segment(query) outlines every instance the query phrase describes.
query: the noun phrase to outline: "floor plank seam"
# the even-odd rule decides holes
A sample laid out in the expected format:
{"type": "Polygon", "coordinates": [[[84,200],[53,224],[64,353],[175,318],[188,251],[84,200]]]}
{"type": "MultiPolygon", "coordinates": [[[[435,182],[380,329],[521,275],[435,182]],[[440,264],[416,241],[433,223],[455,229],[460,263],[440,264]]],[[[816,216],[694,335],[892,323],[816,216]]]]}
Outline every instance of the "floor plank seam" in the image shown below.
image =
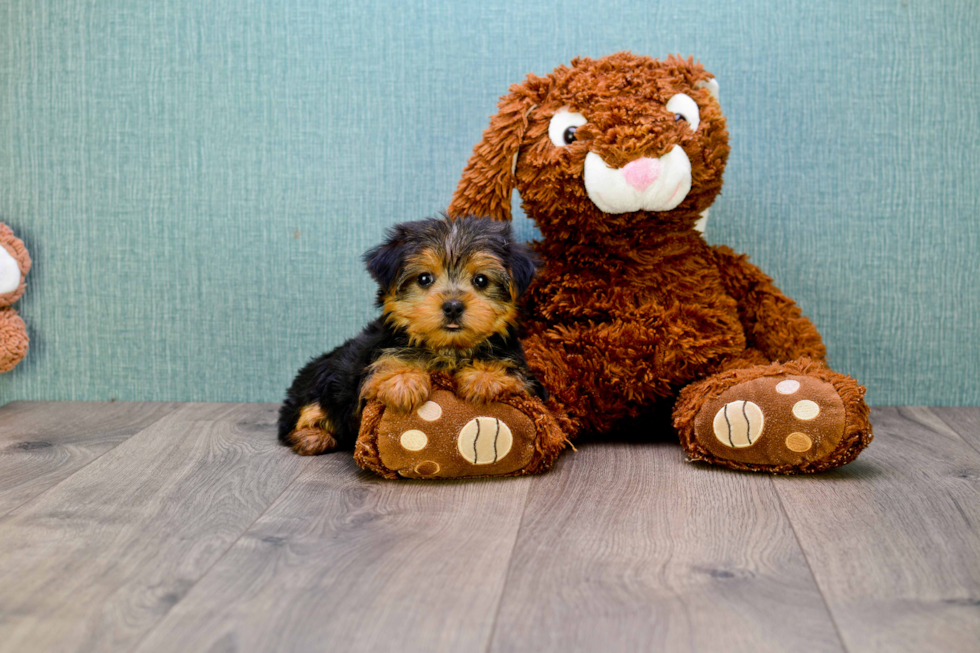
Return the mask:
{"type": "Polygon", "coordinates": [[[936,411],[934,407],[928,407],[929,411],[935,415],[942,422],[954,433],[973,450],[980,454],[980,443],[976,444],[959,432],[956,426],[943,417],[943,411],[936,411]]]}
{"type": "Polygon", "coordinates": [[[850,651],[843,636],[834,614],[829,605],[824,590],[821,586],[811,564],[805,549],[802,544],[793,521],[785,507],[781,493],[777,484],[776,484],[774,475],[770,475],[770,483],[776,495],[781,511],[789,524],[795,540],[807,566],[807,568],[820,595],[821,600],[824,605],[828,616],[837,636],[843,651],[850,651]]]}
{"type": "Polygon", "coordinates": [[[532,488],[530,484],[534,480],[531,480],[525,498],[524,506],[522,510],[520,523],[515,533],[507,566],[504,572],[504,582],[494,611],[494,615],[491,623],[489,635],[484,653],[490,653],[497,630],[497,624],[510,581],[511,575],[510,573],[514,562],[514,556],[517,544],[525,527],[525,518],[527,513],[527,509],[531,500],[532,488]]]}
{"type": "Polygon", "coordinates": [[[155,425],[161,420],[166,418],[174,414],[180,410],[179,404],[174,410],[161,416],[120,441],[77,469],[67,476],[42,491],[19,504],[0,514],[0,520],[1,520],[11,515],[24,506],[38,499],[61,485],[106,455],[114,451],[120,446],[126,443],[132,438],[140,434],[147,429],[155,425]]]}
{"type": "Polygon", "coordinates": [[[165,621],[167,617],[193,590],[234,547],[251,529],[282,497],[313,462],[312,457],[299,470],[283,489],[256,517],[226,548],[200,575],[188,588],[180,600],[173,604],[166,612],[162,614],[155,625],[147,630],[139,639],[130,650],[130,653],[137,651],[146,639],[165,621]]]}

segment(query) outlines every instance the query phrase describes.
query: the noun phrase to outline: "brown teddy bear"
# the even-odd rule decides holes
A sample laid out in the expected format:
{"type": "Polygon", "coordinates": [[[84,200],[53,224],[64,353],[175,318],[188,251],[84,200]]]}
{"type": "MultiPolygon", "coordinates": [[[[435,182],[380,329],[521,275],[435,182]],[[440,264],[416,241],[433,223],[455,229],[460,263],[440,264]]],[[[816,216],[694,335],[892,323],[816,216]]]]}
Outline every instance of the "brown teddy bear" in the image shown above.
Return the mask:
{"type": "MultiPolygon", "coordinates": [[[[697,227],[720,192],[729,146],[725,121],[718,102],[718,82],[696,62],[673,57],[664,61],[620,52],[597,60],[580,58],[542,78],[532,74],[506,94],[465,169],[449,210],[450,216],[481,215],[509,221],[512,190],[518,188],[526,214],[537,224],[544,239],[534,244],[543,265],[524,298],[525,348],[530,367],[551,394],[551,408],[567,435],[608,433],[628,420],[634,429],[646,419],[652,434],[655,415],[669,411],[684,450],[694,459],[738,469],[783,473],[814,473],[851,462],[872,439],[863,386],[824,364],[825,349],[815,327],[763,272],[727,247],[707,245],[697,227]]],[[[454,441],[458,433],[430,424],[428,439],[454,441]]],[[[376,438],[377,422],[362,427],[362,441],[376,438]]],[[[440,402],[449,409],[456,400],[451,395],[440,402]]]]}
{"type": "Polygon", "coordinates": [[[24,280],[31,266],[31,260],[22,241],[15,237],[11,229],[0,222],[0,373],[13,369],[25,357],[28,346],[28,337],[25,324],[11,305],[19,299],[25,290],[24,280]]]}

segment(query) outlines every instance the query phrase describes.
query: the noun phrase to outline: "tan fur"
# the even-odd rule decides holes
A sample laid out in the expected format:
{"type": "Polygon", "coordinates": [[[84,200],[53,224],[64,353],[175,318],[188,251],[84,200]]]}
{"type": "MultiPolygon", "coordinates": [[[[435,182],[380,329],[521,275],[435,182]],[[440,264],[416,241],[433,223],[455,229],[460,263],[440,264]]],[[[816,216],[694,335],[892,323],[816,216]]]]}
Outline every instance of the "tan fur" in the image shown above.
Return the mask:
{"type": "Polygon", "coordinates": [[[301,409],[300,417],[295,428],[288,437],[294,451],[301,455],[318,455],[336,448],[337,443],[333,436],[334,429],[319,404],[309,404],[301,409]]]}
{"type": "Polygon", "coordinates": [[[509,366],[500,361],[475,361],[470,365],[456,372],[455,377],[458,387],[459,395],[467,401],[475,403],[488,403],[494,401],[508,394],[527,392],[526,386],[520,379],[509,372],[509,366]]]}
{"type": "Polygon", "coordinates": [[[309,404],[301,409],[300,416],[297,422],[296,429],[315,428],[324,428],[327,423],[327,418],[319,404],[309,404]]]}
{"type": "Polygon", "coordinates": [[[337,443],[331,433],[322,429],[312,429],[299,429],[290,433],[289,437],[292,444],[292,449],[297,453],[301,455],[319,455],[337,448],[337,443]]]}
{"type": "Polygon", "coordinates": [[[361,390],[361,398],[367,400],[376,399],[396,411],[409,412],[421,406],[429,397],[431,390],[429,375],[425,368],[417,364],[392,356],[383,356],[371,365],[370,373],[361,390]]]}
{"type": "Polygon", "coordinates": [[[413,345],[437,349],[469,350],[495,334],[504,334],[516,318],[516,291],[511,290],[511,302],[500,302],[486,296],[471,284],[475,275],[500,276],[507,272],[501,260],[482,252],[477,252],[468,259],[458,278],[452,278],[439,252],[428,249],[407,260],[404,275],[412,280],[424,273],[432,274],[436,281],[426,289],[410,281],[400,294],[392,290],[383,300],[384,309],[391,323],[406,330],[413,345]],[[443,328],[445,321],[441,306],[449,299],[459,299],[465,307],[459,331],[448,331],[443,328]]]}

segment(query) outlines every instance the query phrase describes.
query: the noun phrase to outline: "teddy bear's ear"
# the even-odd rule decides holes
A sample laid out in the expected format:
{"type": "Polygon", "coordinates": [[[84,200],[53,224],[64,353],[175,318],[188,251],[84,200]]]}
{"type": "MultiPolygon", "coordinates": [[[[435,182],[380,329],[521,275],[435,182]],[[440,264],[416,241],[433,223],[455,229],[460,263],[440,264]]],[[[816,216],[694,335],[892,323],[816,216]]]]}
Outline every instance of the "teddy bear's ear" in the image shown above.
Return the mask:
{"type": "Polygon", "coordinates": [[[715,100],[720,102],[719,91],[719,84],[715,78],[711,78],[699,81],[695,84],[695,88],[699,88],[706,87],[711,95],[715,100]]]}
{"type": "Polygon", "coordinates": [[[499,220],[511,220],[511,197],[515,182],[516,162],[522,140],[527,128],[529,114],[536,106],[538,91],[548,80],[530,74],[525,82],[511,87],[509,93],[500,99],[497,114],[491,118],[489,126],[476,146],[464,170],[447,212],[452,217],[460,217],[469,215],[490,217],[499,220]]]}

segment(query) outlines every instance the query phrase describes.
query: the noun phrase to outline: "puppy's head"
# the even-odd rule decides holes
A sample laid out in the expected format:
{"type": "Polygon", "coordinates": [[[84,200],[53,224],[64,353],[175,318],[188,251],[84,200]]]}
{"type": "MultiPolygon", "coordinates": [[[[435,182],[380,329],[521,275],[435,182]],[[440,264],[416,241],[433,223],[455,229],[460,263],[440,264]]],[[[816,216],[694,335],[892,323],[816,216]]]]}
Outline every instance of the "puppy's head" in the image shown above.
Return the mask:
{"type": "Polygon", "coordinates": [[[507,335],[514,325],[517,314],[517,300],[527,287],[534,273],[534,263],[530,250],[514,241],[509,224],[484,218],[463,217],[455,219],[430,219],[399,224],[390,230],[385,242],[365,254],[367,269],[380,286],[378,300],[390,325],[406,330],[413,345],[437,349],[470,349],[495,334],[507,335]]]}

